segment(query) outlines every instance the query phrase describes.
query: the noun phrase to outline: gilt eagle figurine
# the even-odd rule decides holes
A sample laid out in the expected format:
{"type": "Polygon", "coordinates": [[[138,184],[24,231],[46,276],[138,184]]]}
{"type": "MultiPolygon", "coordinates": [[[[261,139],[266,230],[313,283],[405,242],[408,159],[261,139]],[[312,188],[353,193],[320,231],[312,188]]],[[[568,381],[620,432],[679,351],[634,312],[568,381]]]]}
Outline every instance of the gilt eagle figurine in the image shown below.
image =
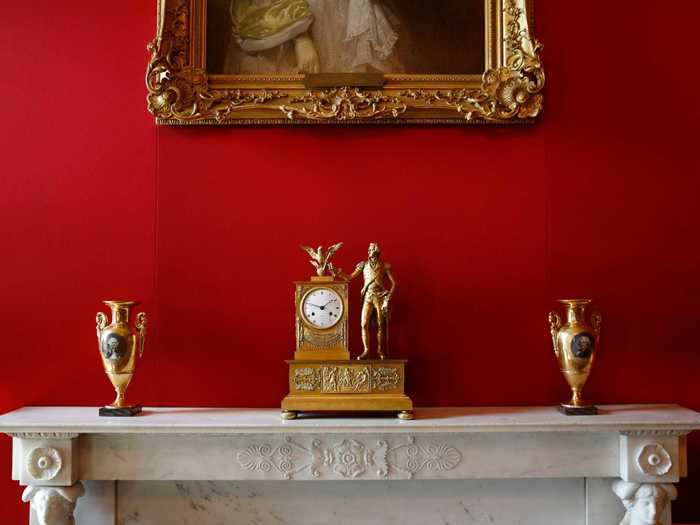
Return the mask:
{"type": "Polygon", "coordinates": [[[324,276],[328,270],[329,275],[333,275],[334,268],[330,260],[334,253],[338,251],[342,246],[343,242],[332,245],[325,252],[323,248],[321,245],[316,250],[307,246],[300,246],[311,258],[310,262],[316,270],[318,276],[324,276]]]}

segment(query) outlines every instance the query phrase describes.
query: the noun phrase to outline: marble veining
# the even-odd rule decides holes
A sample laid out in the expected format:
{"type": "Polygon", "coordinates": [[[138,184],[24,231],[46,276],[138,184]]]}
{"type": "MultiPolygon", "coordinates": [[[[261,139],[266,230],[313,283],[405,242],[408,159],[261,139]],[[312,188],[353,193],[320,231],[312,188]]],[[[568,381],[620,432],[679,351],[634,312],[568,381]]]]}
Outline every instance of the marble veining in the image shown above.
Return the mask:
{"type": "Polygon", "coordinates": [[[374,481],[362,484],[297,482],[292,484],[275,482],[163,482],[146,484],[139,482],[124,482],[119,485],[118,525],[189,525],[193,524],[222,525],[238,524],[255,525],[413,525],[584,525],[583,480],[491,480],[487,481],[374,481]]]}

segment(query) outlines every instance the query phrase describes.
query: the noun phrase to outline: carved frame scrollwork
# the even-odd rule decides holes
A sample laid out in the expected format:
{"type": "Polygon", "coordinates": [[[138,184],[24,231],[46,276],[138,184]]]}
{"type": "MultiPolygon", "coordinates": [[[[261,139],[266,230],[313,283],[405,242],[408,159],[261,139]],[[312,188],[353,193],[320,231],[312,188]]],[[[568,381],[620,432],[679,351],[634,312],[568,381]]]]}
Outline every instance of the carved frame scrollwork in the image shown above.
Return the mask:
{"type": "Polygon", "coordinates": [[[312,89],[304,87],[303,77],[298,75],[242,76],[209,75],[206,70],[206,0],[157,0],[158,12],[156,38],[147,46],[151,54],[146,73],[147,107],[158,124],[173,125],[209,124],[220,125],[245,124],[429,124],[532,123],[543,111],[545,76],[540,54],[542,47],[531,33],[533,0],[484,0],[487,14],[486,65],[483,75],[425,75],[387,74],[382,89],[344,86],[312,89]]]}

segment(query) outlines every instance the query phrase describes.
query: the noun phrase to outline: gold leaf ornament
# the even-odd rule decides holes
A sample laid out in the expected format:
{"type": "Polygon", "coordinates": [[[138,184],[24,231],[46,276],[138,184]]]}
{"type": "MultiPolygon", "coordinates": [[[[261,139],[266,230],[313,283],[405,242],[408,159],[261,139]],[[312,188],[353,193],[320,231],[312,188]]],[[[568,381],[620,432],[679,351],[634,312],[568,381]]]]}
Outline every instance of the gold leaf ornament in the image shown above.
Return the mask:
{"type": "Polygon", "coordinates": [[[285,105],[280,108],[288,119],[329,120],[346,121],[390,118],[397,118],[407,110],[407,105],[398,97],[385,95],[380,91],[367,91],[360,88],[341,87],[331,89],[308,91],[305,95],[291,98],[289,104],[300,104],[300,106],[285,105]]]}

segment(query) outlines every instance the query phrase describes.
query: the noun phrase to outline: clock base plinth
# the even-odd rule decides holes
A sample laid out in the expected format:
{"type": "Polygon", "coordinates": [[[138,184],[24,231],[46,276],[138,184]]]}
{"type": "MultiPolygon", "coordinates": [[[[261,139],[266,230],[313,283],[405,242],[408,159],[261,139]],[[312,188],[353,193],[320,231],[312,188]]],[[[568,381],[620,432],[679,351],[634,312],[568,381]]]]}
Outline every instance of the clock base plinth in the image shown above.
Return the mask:
{"type": "Polygon", "coordinates": [[[405,360],[333,360],[303,361],[288,361],[290,393],[282,402],[282,418],[293,419],[300,413],[326,413],[349,412],[376,413],[394,413],[401,419],[411,419],[413,414],[413,404],[410,398],[404,394],[404,374],[405,360]]]}

